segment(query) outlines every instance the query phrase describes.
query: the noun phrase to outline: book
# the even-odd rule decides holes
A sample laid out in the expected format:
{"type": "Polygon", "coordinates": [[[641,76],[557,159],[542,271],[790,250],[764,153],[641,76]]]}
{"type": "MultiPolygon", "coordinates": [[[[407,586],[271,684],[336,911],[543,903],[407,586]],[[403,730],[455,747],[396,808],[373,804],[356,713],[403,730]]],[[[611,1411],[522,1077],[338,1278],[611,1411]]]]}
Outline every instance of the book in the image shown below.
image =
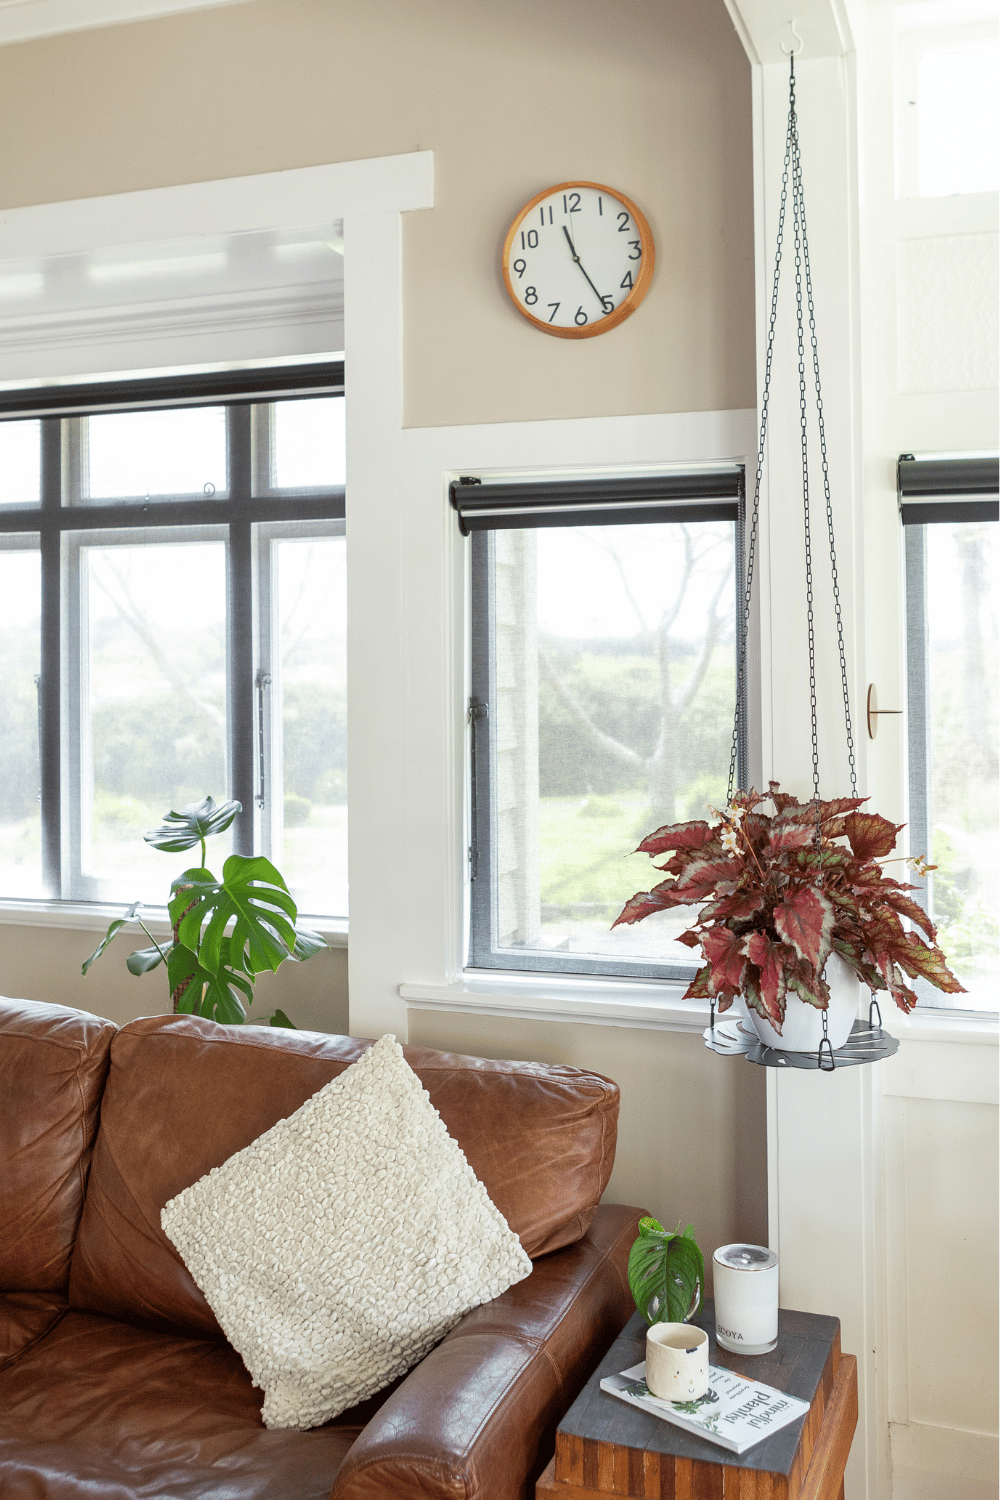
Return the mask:
{"type": "Polygon", "coordinates": [[[601,1389],[637,1407],[738,1454],[806,1414],[809,1409],[809,1403],[756,1381],[715,1366],[709,1366],[709,1389],[702,1397],[689,1401],[662,1400],[650,1393],[645,1380],[645,1361],[617,1375],[601,1379],[601,1389]]]}

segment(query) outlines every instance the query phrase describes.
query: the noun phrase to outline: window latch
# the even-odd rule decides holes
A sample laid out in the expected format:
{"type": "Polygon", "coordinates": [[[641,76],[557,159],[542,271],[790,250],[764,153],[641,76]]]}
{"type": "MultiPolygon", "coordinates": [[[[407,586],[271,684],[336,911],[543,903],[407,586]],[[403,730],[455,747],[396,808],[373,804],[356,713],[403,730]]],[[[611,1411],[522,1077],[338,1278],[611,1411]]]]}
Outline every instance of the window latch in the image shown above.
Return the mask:
{"type": "Polygon", "coordinates": [[[271,683],[271,674],[261,667],[257,672],[255,679],[258,699],[258,790],[255,800],[259,809],[265,808],[265,738],[264,715],[264,693],[271,683]]]}
{"type": "Polygon", "coordinates": [[[474,696],[469,698],[468,717],[470,728],[470,840],[469,851],[470,881],[476,881],[478,874],[477,766],[477,727],[480,721],[488,720],[489,708],[488,703],[474,696]]]}

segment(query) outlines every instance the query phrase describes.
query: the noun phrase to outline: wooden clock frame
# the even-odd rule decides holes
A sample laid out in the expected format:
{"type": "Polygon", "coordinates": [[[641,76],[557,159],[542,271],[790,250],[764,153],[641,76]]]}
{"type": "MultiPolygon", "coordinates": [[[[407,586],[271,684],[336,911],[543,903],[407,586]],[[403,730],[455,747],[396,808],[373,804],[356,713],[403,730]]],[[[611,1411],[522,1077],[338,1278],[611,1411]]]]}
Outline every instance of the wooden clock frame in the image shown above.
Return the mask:
{"type": "Polygon", "coordinates": [[[552,336],[571,339],[590,338],[606,332],[620,324],[634,312],[648,292],[655,267],[655,248],[652,233],[645,217],[634,202],[619,190],[592,181],[574,180],[545,188],[522,207],[509,228],[503,247],[501,263],[505,287],[516,309],[531,325],[552,336]],[[509,270],[510,255],[515,236],[529,213],[542,202],[558,192],[581,188],[592,189],[608,195],[628,210],[638,229],[641,248],[641,264],[635,284],[625,299],[609,314],[595,323],[579,327],[557,327],[537,318],[526,309],[517,297],[509,270]]]}

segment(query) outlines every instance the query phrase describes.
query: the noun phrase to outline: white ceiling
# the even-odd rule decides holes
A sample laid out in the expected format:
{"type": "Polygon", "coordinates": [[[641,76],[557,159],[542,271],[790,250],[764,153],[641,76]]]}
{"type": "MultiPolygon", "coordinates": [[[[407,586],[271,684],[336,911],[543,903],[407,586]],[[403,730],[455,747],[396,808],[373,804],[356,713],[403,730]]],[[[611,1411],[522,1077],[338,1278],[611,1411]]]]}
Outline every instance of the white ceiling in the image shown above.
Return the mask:
{"type": "Polygon", "coordinates": [[[66,32],[127,23],[181,12],[239,3],[239,0],[0,0],[0,45],[55,35],[66,32]]]}

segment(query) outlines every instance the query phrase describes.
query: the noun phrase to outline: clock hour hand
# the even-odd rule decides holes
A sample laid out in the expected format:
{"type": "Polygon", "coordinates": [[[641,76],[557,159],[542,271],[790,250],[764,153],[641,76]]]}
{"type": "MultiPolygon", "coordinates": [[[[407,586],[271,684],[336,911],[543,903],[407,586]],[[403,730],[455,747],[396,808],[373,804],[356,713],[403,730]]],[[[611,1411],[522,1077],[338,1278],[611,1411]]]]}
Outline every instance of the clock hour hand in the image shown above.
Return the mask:
{"type": "Polygon", "coordinates": [[[595,285],[587,273],[576,250],[566,225],[563,224],[563,231],[569,245],[573,259],[597,297],[603,312],[608,310],[604,298],[598,291],[595,285]]]}

